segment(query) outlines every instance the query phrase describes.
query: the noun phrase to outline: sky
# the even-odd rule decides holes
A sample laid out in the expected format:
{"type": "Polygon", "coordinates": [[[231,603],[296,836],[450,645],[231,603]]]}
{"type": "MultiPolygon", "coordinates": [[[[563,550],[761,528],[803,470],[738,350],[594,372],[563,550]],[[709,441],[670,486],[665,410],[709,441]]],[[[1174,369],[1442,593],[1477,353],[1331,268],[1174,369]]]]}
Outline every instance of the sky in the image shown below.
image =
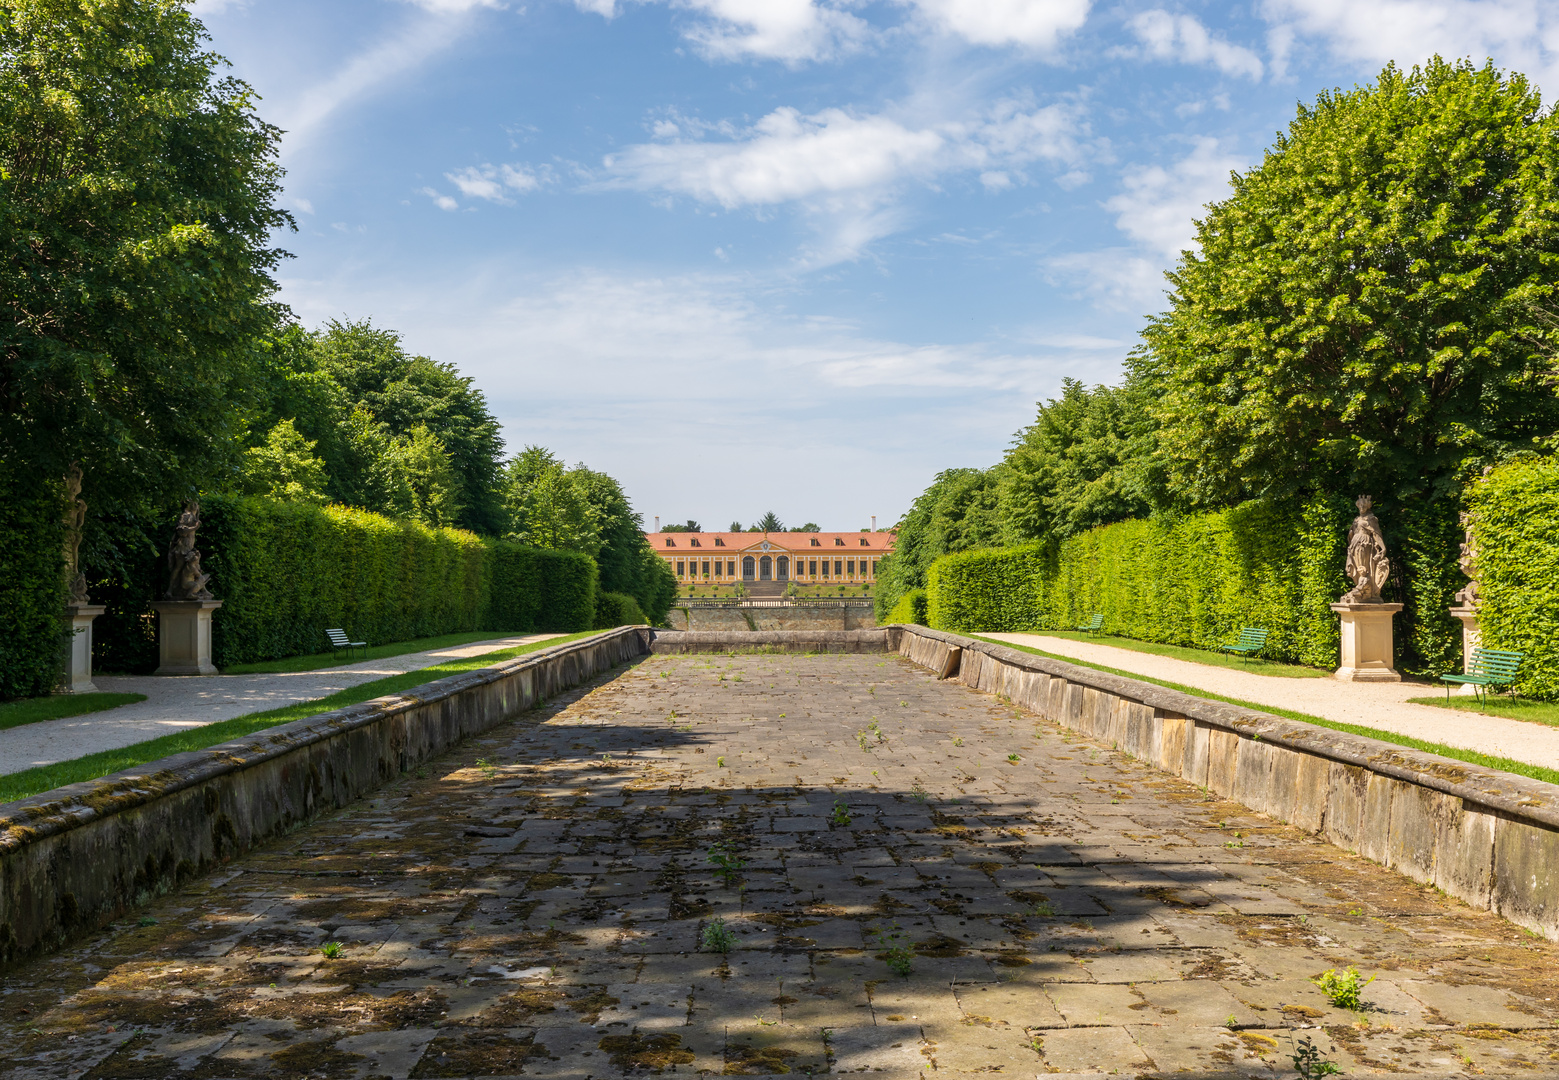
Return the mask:
{"type": "Polygon", "coordinates": [[[513,453],[533,443],[618,477],[647,524],[695,519],[712,530],[774,510],[785,523],[849,529],[894,523],[942,468],[992,465],[1064,378],[1115,383],[1146,319],[1165,306],[1163,273],[1192,242],[1201,207],[1226,195],[1230,172],[1253,167],[1302,101],[1370,81],[1389,60],[1407,67],[1437,53],[1521,70],[1542,86],[1559,85],[1559,4],[1537,0],[1263,0],[1239,4],[994,0],[197,0],[212,46],[259,95],[258,114],[283,129],[284,204],[296,218],[280,295],[306,327],[349,318],[400,331],[409,350],[454,364],[483,390],[513,453]]]}

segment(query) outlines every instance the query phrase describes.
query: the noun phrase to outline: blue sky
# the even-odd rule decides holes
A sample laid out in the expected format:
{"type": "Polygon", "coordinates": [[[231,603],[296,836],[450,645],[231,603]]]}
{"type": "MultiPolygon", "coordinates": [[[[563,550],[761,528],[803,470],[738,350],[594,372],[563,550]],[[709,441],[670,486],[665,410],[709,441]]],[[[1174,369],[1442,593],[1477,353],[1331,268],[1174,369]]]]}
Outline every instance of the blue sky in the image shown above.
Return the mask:
{"type": "Polygon", "coordinates": [[[531,442],[620,477],[641,513],[720,527],[774,510],[786,521],[843,530],[893,522],[940,468],[990,465],[1064,377],[1112,383],[1145,318],[1163,306],[1162,273],[1189,242],[1201,206],[1225,192],[1230,170],[1251,167],[1296,107],[1323,89],[1369,81],[1388,59],[1408,66],[1434,53],[1494,60],[1552,87],[1559,63],[1559,7],[1518,0],[1268,0],[1232,5],[1011,0],[198,0],[214,46],[261,95],[260,114],[285,129],[286,204],[298,218],[282,295],[307,326],[344,315],[401,331],[411,349],[457,365],[483,388],[513,450],[531,442]]]}

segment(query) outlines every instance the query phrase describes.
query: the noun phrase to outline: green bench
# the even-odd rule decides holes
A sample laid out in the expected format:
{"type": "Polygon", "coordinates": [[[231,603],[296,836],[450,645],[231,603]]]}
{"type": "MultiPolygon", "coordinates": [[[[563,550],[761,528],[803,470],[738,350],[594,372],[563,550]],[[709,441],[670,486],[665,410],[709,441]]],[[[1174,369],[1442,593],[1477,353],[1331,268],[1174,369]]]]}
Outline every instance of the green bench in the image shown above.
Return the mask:
{"type": "Polygon", "coordinates": [[[1257,627],[1245,627],[1240,630],[1238,638],[1235,642],[1224,644],[1217,646],[1217,651],[1239,654],[1244,659],[1260,651],[1264,646],[1269,633],[1268,629],[1257,627]]]}
{"type": "Polygon", "coordinates": [[[368,643],[359,641],[351,641],[343,629],[333,628],[325,631],[333,653],[338,653],[342,650],[347,650],[349,660],[353,649],[366,649],[368,643]]]}
{"type": "MultiPolygon", "coordinates": [[[[1524,653],[1510,650],[1490,649],[1481,647],[1474,647],[1465,674],[1443,674],[1440,680],[1450,684],[1472,685],[1480,705],[1486,703],[1486,691],[1490,688],[1497,690],[1508,687],[1513,701],[1515,700],[1514,684],[1524,657],[1524,653]]],[[[1449,703],[1450,685],[1446,688],[1449,703]]]]}
{"type": "Polygon", "coordinates": [[[1101,629],[1104,618],[1103,613],[1094,613],[1090,619],[1085,623],[1076,627],[1077,632],[1088,632],[1092,633],[1097,632],[1101,629]]]}

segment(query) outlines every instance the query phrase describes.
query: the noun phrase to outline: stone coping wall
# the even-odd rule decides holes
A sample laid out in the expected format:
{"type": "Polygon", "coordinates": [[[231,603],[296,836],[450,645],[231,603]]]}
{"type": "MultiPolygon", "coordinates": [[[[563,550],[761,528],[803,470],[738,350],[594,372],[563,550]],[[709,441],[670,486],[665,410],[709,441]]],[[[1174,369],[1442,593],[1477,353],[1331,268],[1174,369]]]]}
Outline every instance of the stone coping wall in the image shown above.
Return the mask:
{"type": "Polygon", "coordinates": [[[1559,939],[1559,786],[1172,690],[957,635],[907,625],[894,627],[897,651],[938,674],[1011,701],[1229,799],[1296,826],[1552,939],[1559,939]]]}
{"type": "Polygon", "coordinates": [[[712,652],[856,653],[893,651],[896,641],[887,628],[846,630],[733,630],[655,631],[652,651],[657,654],[712,652]]]}
{"type": "Polygon", "coordinates": [[[76,933],[96,926],[245,850],[347,804],[472,735],[483,732],[558,693],[649,651],[653,633],[646,627],[625,627],[419,686],[412,690],[256,732],[246,738],[170,757],[96,780],[71,785],[0,806],[0,965],[47,951],[76,933]]]}

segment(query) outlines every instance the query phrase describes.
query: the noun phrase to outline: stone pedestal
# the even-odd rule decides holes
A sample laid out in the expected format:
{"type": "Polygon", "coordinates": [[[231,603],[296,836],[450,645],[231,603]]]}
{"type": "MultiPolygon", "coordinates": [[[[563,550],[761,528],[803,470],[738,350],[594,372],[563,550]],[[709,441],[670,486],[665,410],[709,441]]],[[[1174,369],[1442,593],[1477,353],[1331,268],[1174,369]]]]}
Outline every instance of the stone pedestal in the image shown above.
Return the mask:
{"type": "MultiPolygon", "coordinates": [[[[1473,649],[1480,645],[1481,639],[1476,608],[1468,606],[1449,608],[1449,614],[1460,621],[1462,625],[1463,663],[1463,674],[1469,669],[1473,649]]],[[[1479,688],[1469,684],[1462,684],[1453,691],[1457,696],[1476,696],[1479,688]]]]}
{"type": "Polygon", "coordinates": [[[92,663],[93,643],[92,624],[94,619],[105,611],[105,605],[72,604],[66,606],[65,620],[71,628],[71,637],[66,647],[65,668],[60,689],[67,693],[91,693],[97,690],[92,681],[92,663]]]}
{"type": "Polygon", "coordinates": [[[1401,676],[1393,669],[1394,647],[1392,617],[1403,608],[1403,604],[1371,603],[1337,603],[1329,606],[1341,616],[1341,666],[1334,675],[1341,681],[1368,682],[1401,682],[1401,676]]]}
{"type": "Polygon", "coordinates": [[[211,659],[212,629],[212,613],[221,607],[223,602],[219,600],[157,601],[152,605],[159,615],[159,666],[155,675],[213,675],[220,674],[211,659]]]}

